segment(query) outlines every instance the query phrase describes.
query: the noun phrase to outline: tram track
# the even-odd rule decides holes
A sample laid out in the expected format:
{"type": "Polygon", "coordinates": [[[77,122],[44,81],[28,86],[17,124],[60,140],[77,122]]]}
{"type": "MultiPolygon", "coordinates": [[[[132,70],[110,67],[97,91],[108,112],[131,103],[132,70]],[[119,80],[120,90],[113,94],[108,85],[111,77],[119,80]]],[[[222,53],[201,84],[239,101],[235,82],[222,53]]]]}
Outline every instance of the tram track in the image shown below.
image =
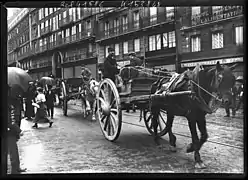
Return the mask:
{"type": "MultiPolygon", "coordinates": [[[[209,124],[221,126],[225,126],[226,128],[226,126],[219,123],[217,123],[213,121],[208,121],[207,123],[209,124]]],[[[125,115],[139,118],[141,116],[137,115],[131,114],[126,113],[122,113],[125,115]]],[[[181,125],[185,126],[189,126],[188,125],[187,123],[178,123],[174,121],[173,124],[181,125]]],[[[243,128],[237,127],[234,128],[241,129],[243,128]]],[[[233,127],[234,126],[230,127],[233,128],[233,127]]]]}
{"type": "MultiPolygon", "coordinates": [[[[216,141],[210,140],[207,141],[214,144],[216,144],[224,146],[233,148],[242,150],[245,149],[241,146],[238,146],[229,144],[216,141]]],[[[131,125],[142,128],[146,129],[147,128],[143,125],[136,124],[124,121],[122,121],[122,123],[131,125]]],[[[176,132],[172,132],[176,135],[188,138],[192,139],[191,138],[191,136],[186,135],[176,132]]],[[[139,118],[139,115],[130,114],[123,112],[123,115],[130,116],[134,117],[139,118]]],[[[188,124],[176,123],[175,121],[173,124],[181,125],[189,127],[188,126],[188,124]]],[[[211,124],[216,125],[216,124],[220,126],[222,126],[217,123],[208,122],[211,124]]]]}
{"type": "MultiPolygon", "coordinates": [[[[207,141],[214,144],[216,144],[221,145],[227,147],[229,147],[242,150],[245,149],[241,146],[238,146],[229,144],[216,141],[210,140],[207,141]]],[[[140,127],[146,129],[146,127],[142,125],[132,123],[124,121],[121,121],[125,124],[127,124],[132,125],[138,127],[140,127]]],[[[174,134],[180,136],[188,138],[192,139],[191,138],[191,136],[185,135],[177,132],[173,132],[174,134]]],[[[175,123],[175,124],[187,126],[186,124],[175,123]]],[[[133,115],[133,117],[138,117],[140,116],[133,115]]],[[[131,116],[130,114],[129,116],[131,116]]]]}

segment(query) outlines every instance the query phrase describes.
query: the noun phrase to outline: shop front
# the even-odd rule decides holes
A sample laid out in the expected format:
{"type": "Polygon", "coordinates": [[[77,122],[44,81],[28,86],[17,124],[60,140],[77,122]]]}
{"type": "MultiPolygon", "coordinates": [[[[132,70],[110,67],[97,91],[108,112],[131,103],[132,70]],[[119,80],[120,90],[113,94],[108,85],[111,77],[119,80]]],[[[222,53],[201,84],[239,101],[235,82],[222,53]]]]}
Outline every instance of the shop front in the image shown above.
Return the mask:
{"type": "Polygon", "coordinates": [[[228,58],[216,59],[204,61],[205,60],[193,62],[184,61],[186,62],[181,62],[181,67],[185,69],[190,68],[188,69],[192,69],[198,64],[206,66],[214,66],[219,60],[220,64],[225,65],[231,66],[236,65],[234,70],[233,71],[234,74],[236,78],[239,76],[243,76],[244,74],[244,66],[243,57],[231,57],[233,58],[228,58]]]}

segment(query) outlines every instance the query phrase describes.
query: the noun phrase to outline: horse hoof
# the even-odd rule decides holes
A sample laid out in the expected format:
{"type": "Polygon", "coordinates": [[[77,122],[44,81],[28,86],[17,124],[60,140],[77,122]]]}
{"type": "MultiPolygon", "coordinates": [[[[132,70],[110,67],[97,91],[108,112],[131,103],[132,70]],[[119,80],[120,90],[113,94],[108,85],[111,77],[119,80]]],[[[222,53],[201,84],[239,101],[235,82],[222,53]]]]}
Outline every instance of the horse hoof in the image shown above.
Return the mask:
{"type": "Polygon", "coordinates": [[[154,141],[156,145],[160,145],[159,138],[157,137],[153,139],[155,140],[154,141]]]}
{"type": "Polygon", "coordinates": [[[196,169],[202,169],[206,168],[206,165],[205,164],[201,162],[202,163],[196,163],[195,166],[196,169]]]}
{"type": "Polygon", "coordinates": [[[192,143],[190,143],[187,147],[186,153],[189,153],[194,152],[194,148],[192,143]]]}
{"type": "Polygon", "coordinates": [[[171,152],[176,152],[177,150],[175,146],[171,146],[170,144],[169,149],[171,152]]]}

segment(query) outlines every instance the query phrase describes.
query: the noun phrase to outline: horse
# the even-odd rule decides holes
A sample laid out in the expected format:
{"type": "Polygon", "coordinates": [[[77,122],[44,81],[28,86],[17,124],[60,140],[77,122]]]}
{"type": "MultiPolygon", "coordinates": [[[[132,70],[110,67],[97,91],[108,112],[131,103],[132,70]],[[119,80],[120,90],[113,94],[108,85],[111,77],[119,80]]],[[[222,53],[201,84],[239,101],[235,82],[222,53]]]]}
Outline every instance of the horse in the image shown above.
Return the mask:
{"type": "MultiPolygon", "coordinates": [[[[161,109],[167,111],[167,116],[166,131],[169,135],[169,142],[171,151],[176,152],[176,136],[173,134],[172,129],[173,121],[175,116],[179,116],[186,117],[190,129],[192,141],[187,147],[187,153],[194,152],[195,168],[204,168],[206,167],[202,160],[199,152],[201,148],[208,138],[208,135],[206,125],[206,119],[205,117],[207,113],[212,114],[216,109],[210,108],[211,104],[216,101],[220,104],[221,98],[226,98],[222,96],[230,90],[233,86],[235,82],[235,77],[232,72],[233,67],[223,66],[218,61],[214,67],[208,67],[204,68],[203,66],[197,65],[193,71],[188,70],[179,75],[179,79],[182,81],[178,81],[172,85],[172,92],[181,91],[185,91],[190,90],[195,93],[192,95],[183,95],[171,97],[169,95],[162,100],[158,98],[151,99],[151,105],[152,121],[154,132],[154,141],[159,145],[159,139],[157,135],[158,121],[159,114],[161,109]],[[197,133],[196,123],[201,135],[199,140],[197,133]]],[[[168,78],[161,78],[152,85],[151,90],[151,94],[157,93],[158,94],[167,92],[163,88],[167,81],[168,83],[168,78]]],[[[227,101],[226,99],[222,99],[223,102],[227,101]]]]}
{"type": "Polygon", "coordinates": [[[90,113],[91,111],[92,115],[92,119],[93,121],[96,120],[95,115],[96,117],[96,112],[97,108],[96,103],[96,94],[98,90],[99,84],[94,78],[93,78],[88,81],[89,82],[83,83],[82,87],[82,93],[81,95],[82,99],[83,115],[85,119],[90,113]]]}

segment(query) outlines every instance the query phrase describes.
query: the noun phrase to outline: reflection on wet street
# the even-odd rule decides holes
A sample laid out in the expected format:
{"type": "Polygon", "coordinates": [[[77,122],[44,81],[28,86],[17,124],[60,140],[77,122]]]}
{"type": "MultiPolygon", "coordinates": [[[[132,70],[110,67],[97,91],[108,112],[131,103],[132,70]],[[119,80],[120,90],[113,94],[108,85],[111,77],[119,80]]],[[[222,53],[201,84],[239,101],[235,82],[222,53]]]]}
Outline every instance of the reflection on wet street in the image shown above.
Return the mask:
{"type": "Polygon", "coordinates": [[[207,119],[208,123],[209,138],[209,142],[205,143],[201,151],[201,155],[204,162],[208,168],[199,170],[194,169],[194,157],[192,153],[186,154],[186,146],[191,142],[189,129],[186,120],[180,117],[176,117],[173,127],[173,131],[177,137],[177,152],[173,153],[169,149],[168,135],[163,136],[160,146],[156,146],[152,138],[145,128],[144,122],[139,122],[139,112],[133,113],[123,113],[123,122],[121,134],[117,141],[113,143],[106,140],[102,134],[98,122],[91,122],[89,118],[84,120],[80,111],[75,109],[68,110],[68,117],[63,117],[61,109],[55,108],[55,116],[53,128],[48,128],[48,124],[40,124],[38,129],[31,129],[32,122],[24,120],[22,122],[22,127],[24,134],[18,143],[19,147],[20,157],[22,166],[28,169],[27,173],[75,173],[114,172],[147,172],[170,173],[199,173],[203,172],[210,173],[242,173],[244,164],[243,149],[243,121],[242,114],[237,114],[237,118],[223,119],[223,110],[218,111],[215,115],[208,115],[207,119]],[[225,146],[229,144],[233,146],[225,146]],[[222,144],[215,144],[219,142],[222,144]],[[237,146],[242,148],[235,148],[237,146]]]}

